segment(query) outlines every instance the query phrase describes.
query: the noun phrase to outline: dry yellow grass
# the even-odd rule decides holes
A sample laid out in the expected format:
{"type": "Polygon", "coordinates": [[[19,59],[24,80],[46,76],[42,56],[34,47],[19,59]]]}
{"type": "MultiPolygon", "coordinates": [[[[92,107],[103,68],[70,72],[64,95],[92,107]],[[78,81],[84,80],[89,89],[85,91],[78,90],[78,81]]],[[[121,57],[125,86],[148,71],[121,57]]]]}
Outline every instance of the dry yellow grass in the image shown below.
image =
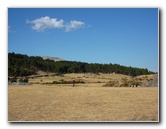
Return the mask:
{"type": "Polygon", "coordinates": [[[148,88],[124,88],[104,87],[100,84],[79,84],[74,87],[70,85],[53,85],[49,86],[45,85],[15,86],[8,86],[8,120],[11,121],[158,121],[158,87],[148,88]]]}
{"type": "Polygon", "coordinates": [[[68,81],[72,81],[73,77],[74,78],[78,81],[81,80],[85,82],[86,83],[98,83],[98,82],[102,83],[106,83],[110,81],[110,79],[113,80],[118,80],[123,78],[130,79],[131,77],[126,75],[118,74],[103,74],[99,75],[95,74],[78,74],[75,73],[71,74],[65,74],[62,76],[54,76],[44,77],[40,77],[32,79],[29,79],[29,82],[32,83],[45,83],[49,82],[58,81],[63,80],[61,79],[68,81]]]}

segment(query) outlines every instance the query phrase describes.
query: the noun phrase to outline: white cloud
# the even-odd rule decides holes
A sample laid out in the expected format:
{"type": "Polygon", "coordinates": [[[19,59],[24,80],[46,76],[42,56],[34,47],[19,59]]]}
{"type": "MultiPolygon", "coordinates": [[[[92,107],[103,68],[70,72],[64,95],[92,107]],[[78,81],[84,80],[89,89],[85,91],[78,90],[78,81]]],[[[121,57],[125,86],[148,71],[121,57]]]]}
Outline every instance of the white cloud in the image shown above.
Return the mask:
{"type": "Polygon", "coordinates": [[[75,21],[70,21],[70,23],[66,25],[66,31],[68,32],[72,30],[73,29],[78,29],[84,26],[84,22],[78,21],[73,20],[75,21]]]}
{"type": "Polygon", "coordinates": [[[38,31],[38,32],[42,32],[46,30],[47,29],[65,29],[66,32],[70,32],[71,30],[75,30],[80,28],[84,26],[86,24],[83,22],[74,20],[69,22],[70,23],[65,24],[64,21],[65,20],[59,19],[61,20],[57,20],[57,18],[51,18],[48,16],[44,16],[46,17],[41,17],[41,18],[30,21],[28,20],[25,22],[29,24],[35,24],[32,27],[32,29],[38,31]]]}
{"type": "Polygon", "coordinates": [[[59,28],[63,28],[64,26],[64,22],[61,18],[61,20],[57,20],[56,18],[51,18],[48,16],[44,16],[46,17],[42,17],[38,19],[30,21],[25,22],[28,23],[34,24],[32,27],[32,29],[40,32],[46,30],[44,29],[59,28]]]}

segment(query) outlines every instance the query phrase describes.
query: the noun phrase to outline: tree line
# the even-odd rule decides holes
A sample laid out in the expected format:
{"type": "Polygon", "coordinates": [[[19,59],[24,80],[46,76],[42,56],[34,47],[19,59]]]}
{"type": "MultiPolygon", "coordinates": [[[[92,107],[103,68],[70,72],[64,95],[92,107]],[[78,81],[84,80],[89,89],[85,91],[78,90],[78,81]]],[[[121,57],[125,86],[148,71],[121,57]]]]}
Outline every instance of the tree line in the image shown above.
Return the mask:
{"type": "Polygon", "coordinates": [[[16,76],[16,77],[21,76],[28,76],[30,75],[37,74],[37,71],[41,70],[42,71],[56,73],[60,74],[69,73],[115,73],[128,75],[132,76],[145,75],[155,73],[147,70],[149,69],[145,68],[138,68],[132,67],[122,66],[118,64],[105,64],[93,63],[89,63],[73,61],[60,61],[56,62],[52,60],[46,59],[48,60],[44,60],[42,57],[36,56],[29,56],[21,54],[17,54],[13,52],[14,53],[8,53],[8,75],[13,77],[16,76]]]}

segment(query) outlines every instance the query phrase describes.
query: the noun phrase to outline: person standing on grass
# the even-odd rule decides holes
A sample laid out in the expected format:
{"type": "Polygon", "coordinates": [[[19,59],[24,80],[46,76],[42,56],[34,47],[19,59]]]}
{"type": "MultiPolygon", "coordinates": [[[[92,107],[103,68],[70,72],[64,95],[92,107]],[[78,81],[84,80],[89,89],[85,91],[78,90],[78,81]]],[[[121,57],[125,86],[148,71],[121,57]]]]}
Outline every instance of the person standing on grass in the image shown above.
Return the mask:
{"type": "Polygon", "coordinates": [[[73,84],[73,88],[75,85],[75,79],[73,79],[73,83],[72,81],[73,84]]]}

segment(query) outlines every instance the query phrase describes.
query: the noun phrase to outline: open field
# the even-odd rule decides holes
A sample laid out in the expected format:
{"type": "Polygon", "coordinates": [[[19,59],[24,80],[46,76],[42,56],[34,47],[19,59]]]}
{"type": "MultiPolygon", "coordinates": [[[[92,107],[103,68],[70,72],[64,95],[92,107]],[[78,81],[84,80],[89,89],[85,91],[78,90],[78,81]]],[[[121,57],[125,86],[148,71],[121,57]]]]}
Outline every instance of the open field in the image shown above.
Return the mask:
{"type": "MultiPolygon", "coordinates": [[[[127,81],[133,80],[133,77],[125,75],[119,74],[88,74],[90,73],[82,74],[78,74],[74,73],[72,74],[63,74],[60,76],[52,75],[45,77],[44,76],[42,77],[31,78],[30,77],[29,82],[33,84],[38,84],[53,83],[51,82],[56,81],[61,82],[62,80],[65,81],[72,81],[73,78],[77,79],[75,80],[78,81],[82,81],[86,83],[86,84],[95,83],[95,84],[100,83],[108,83],[110,81],[114,81],[119,83],[120,84],[125,80],[129,80],[127,81]]],[[[141,79],[141,82],[145,82],[149,81],[149,80],[154,78],[154,74],[150,75],[143,75],[135,77],[134,80],[140,81],[141,79]]]]}
{"type": "Polygon", "coordinates": [[[137,88],[125,87],[102,87],[103,83],[89,83],[85,84],[77,84],[75,88],[68,84],[48,85],[34,84],[27,86],[8,86],[8,120],[11,121],[158,121],[158,87],[141,87],[137,88]]]}

